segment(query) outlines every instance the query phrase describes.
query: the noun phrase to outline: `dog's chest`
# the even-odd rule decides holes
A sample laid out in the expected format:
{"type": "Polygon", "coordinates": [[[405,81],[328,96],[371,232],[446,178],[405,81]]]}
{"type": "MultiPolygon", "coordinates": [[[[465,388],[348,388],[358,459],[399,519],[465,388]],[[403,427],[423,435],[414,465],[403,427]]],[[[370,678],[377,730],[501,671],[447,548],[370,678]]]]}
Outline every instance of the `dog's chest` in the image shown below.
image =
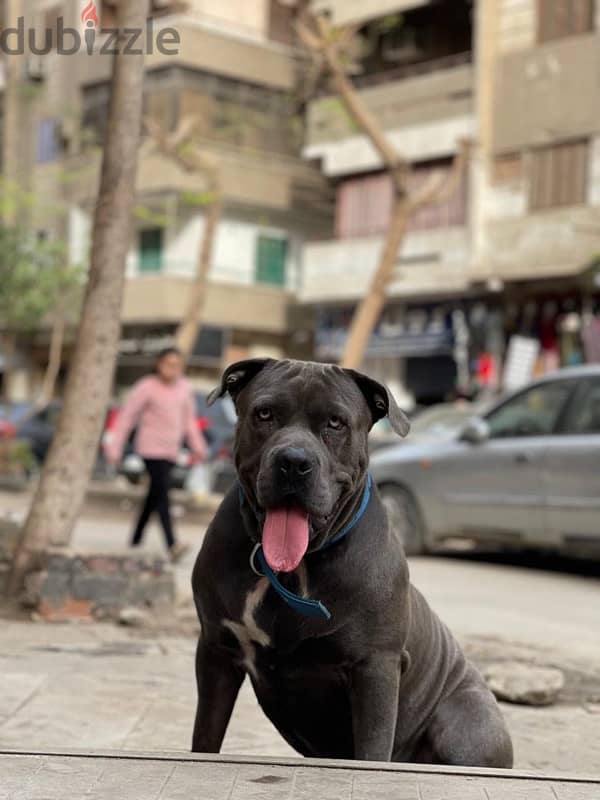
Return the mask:
{"type": "MultiPolygon", "coordinates": [[[[260,665],[264,665],[266,653],[274,654],[293,649],[296,642],[300,644],[302,637],[300,632],[305,626],[302,618],[286,607],[283,600],[271,590],[267,577],[260,577],[246,593],[243,599],[240,615],[234,619],[224,618],[221,625],[236,638],[242,657],[242,664],[251,676],[256,678],[260,665]]],[[[307,597],[308,590],[306,570],[302,564],[295,574],[294,588],[303,597],[307,597]]]]}

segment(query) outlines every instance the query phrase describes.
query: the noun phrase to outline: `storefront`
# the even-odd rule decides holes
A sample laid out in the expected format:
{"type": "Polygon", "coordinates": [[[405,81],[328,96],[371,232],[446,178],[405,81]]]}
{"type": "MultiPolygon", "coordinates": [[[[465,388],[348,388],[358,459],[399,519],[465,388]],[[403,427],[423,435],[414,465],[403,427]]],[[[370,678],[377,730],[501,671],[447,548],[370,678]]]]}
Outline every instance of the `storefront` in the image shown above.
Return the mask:
{"type": "MultiPolygon", "coordinates": [[[[526,368],[526,378],[531,379],[558,368],[600,361],[600,268],[588,272],[574,280],[533,281],[508,284],[498,292],[491,292],[483,287],[478,295],[444,302],[415,304],[394,302],[387,307],[368,344],[364,367],[371,375],[385,381],[414,405],[426,405],[458,396],[476,397],[482,394],[495,394],[510,388],[510,378],[507,374],[507,353],[516,346],[531,359],[526,368]]],[[[321,307],[316,310],[315,357],[319,360],[336,362],[342,356],[353,311],[353,307],[321,307]]]]}
{"type": "MultiPolygon", "coordinates": [[[[416,405],[440,402],[455,393],[461,370],[463,333],[461,329],[460,310],[455,303],[414,306],[395,304],[386,309],[368,344],[364,366],[367,372],[385,382],[400,395],[405,394],[416,405]]],[[[316,310],[315,357],[319,360],[336,362],[342,357],[353,308],[323,307],[316,310]]]]}

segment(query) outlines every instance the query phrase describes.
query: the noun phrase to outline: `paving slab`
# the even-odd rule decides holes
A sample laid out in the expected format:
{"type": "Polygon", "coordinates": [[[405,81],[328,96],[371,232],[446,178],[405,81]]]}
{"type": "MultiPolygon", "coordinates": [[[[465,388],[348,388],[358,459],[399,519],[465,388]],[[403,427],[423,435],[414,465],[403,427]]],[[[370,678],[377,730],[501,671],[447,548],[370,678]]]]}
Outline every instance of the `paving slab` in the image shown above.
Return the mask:
{"type": "Polygon", "coordinates": [[[163,754],[92,752],[56,753],[0,751],[0,800],[77,800],[82,797],[92,800],[242,800],[411,800],[597,800],[600,795],[600,779],[543,775],[496,770],[304,759],[254,759],[239,757],[163,754]]]}

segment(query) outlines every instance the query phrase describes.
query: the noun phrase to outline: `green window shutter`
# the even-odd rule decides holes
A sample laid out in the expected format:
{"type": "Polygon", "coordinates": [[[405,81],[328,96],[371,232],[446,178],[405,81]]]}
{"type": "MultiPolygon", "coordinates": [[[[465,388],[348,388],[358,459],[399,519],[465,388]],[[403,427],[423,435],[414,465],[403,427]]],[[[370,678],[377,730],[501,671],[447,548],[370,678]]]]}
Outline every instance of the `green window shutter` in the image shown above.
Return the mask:
{"type": "Polygon", "coordinates": [[[259,236],[257,245],[256,256],[256,267],[255,274],[257,283],[261,283],[279,286],[284,286],[286,282],[286,272],[285,268],[287,252],[287,240],[282,238],[276,238],[264,236],[259,236]]]}
{"type": "Polygon", "coordinates": [[[162,268],[162,248],[163,232],[161,228],[149,229],[140,231],[139,238],[139,272],[146,273],[160,272],[162,268]]]}

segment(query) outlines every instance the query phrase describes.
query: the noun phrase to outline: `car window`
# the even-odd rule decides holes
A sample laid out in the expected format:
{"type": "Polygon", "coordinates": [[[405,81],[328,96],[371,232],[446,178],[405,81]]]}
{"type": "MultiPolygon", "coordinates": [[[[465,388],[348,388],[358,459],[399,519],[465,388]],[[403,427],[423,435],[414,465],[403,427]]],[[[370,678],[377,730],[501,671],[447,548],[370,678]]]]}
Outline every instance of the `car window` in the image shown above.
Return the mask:
{"type": "Polygon", "coordinates": [[[600,434],[600,379],[587,381],[570,409],[564,425],[564,432],[572,434],[600,434]]]}
{"type": "Polygon", "coordinates": [[[435,406],[420,413],[415,419],[411,421],[411,434],[425,434],[430,433],[433,435],[455,430],[463,425],[469,418],[473,416],[473,410],[471,406],[458,406],[454,407],[447,405],[435,406]]]}
{"type": "Polygon", "coordinates": [[[487,418],[491,438],[538,436],[551,434],[554,430],[559,416],[573,387],[573,382],[558,381],[538,385],[523,392],[506,402],[499,408],[489,414],[487,418]]]}

